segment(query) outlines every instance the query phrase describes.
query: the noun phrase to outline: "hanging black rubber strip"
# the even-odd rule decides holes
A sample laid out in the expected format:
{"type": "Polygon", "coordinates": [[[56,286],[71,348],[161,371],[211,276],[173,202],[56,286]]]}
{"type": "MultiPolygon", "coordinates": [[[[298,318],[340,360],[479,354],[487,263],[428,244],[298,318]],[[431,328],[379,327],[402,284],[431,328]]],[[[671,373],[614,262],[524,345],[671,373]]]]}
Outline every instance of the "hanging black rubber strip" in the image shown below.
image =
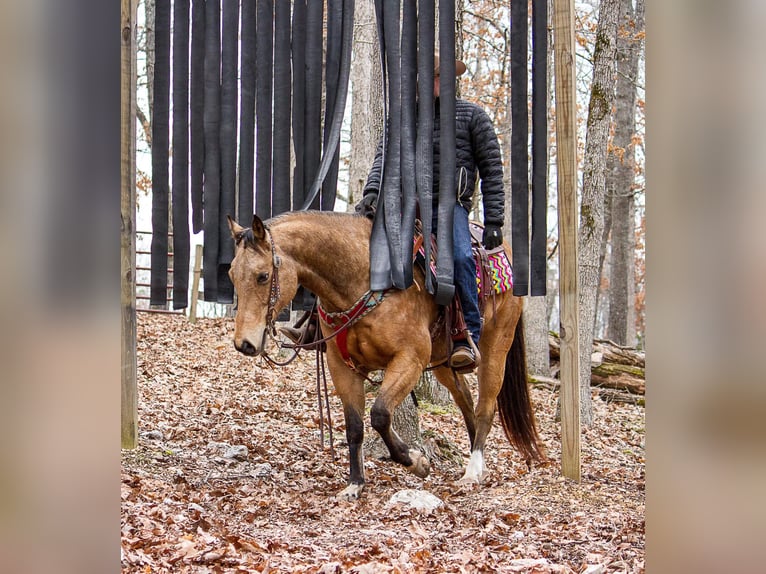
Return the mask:
{"type": "Polygon", "coordinates": [[[401,183],[402,209],[401,232],[401,254],[403,270],[403,284],[405,289],[413,284],[413,246],[417,200],[415,161],[416,129],[416,105],[418,44],[417,37],[417,0],[403,0],[401,52],[401,183]]]}
{"type": "Polygon", "coordinates": [[[519,296],[527,295],[529,278],[529,232],[528,228],[529,208],[528,143],[528,101],[527,78],[527,23],[528,11],[526,2],[511,2],[511,181],[512,203],[512,260],[514,278],[513,294],[519,296]]]}
{"type": "Polygon", "coordinates": [[[304,155],[305,145],[305,109],[306,53],[305,49],[306,41],[306,15],[307,9],[305,0],[294,0],[292,23],[292,57],[293,79],[293,104],[292,108],[293,144],[295,155],[295,163],[293,179],[293,210],[303,204],[306,196],[304,155]]]}
{"type": "MultiPolygon", "coordinates": [[[[323,36],[323,2],[318,0],[309,0],[307,4],[306,19],[306,39],[305,48],[306,52],[305,115],[305,134],[304,149],[300,151],[304,156],[304,193],[308,194],[308,186],[312,180],[313,175],[317,173],[320,162],[322,140],[321,123],[323,36]]],[[[318,197],[311,203],[311,208],[316,209],[320,207],[318,197]]]]}
{"type": "Polygon", "coordinates": [[[325,72],[325,108],[323,126],[323,155],[321,163],[324,163],[324,157],[329,155],[330,159],[327,173],[322,182],[320,198],[320,209],[329,211],[333,210],[337,193],[337,185],[340,151],[338,145],[328,150],[332,128],[331,118],[335,117],[339,86],[340,64],[343,36],[344,0],[327,0],[327,30],[325,72]]]}
{"type": "MultiPolygon", "coordinates": [[[[418,200],[423,236],[429,238],[432,231],[433,154],[434,106],[433,100],[435,21],[435,0],[420,0],[418,12],[419,43],[418,64],[418,108],[416,146],[416,162],[415,166],[418,200]]],[[[426,290],[433,295],[435,289],[431,273],[426,273],[426,290]]],[[[431,254],[431,241],[425,240],[423,244],[425,260],[430,262],[431,254]]]]}
{"type": "Polygon", "coordinates": [[[205,6],[206,10],[205,43],[205,83],[204,116],[205,154],[204,169],[205,173],[204,186],[204,238],[203,261],[204,298],[208,301],[217,301],[218,226],[219,220],[220,171],[220,74],[221,56],[220,33],[220,0],[207,0],[205,6]]]}
{"type": "Polygon", "coordinates": [[[170,0],[157,0],[155,16],[155,58],[154,99],[152,109],[152,223],[150,301],[151,305],[167,305],[167,292],[169,205],[169,111],[170,85],[170,27],[171,13],[170,0]]]}
{"type": "Polygon", "coordinates": [[[384,157],[385,168],[381,183],[382,201],[385,207],[384,216],[385,230],[389,247],[391,263],[391,280],[394,287],[401,289],[405,288],[402,259],[401,238],[402,203],[401,196],[401,61],[400,38],[400,0],[385,0],[383,8],[384,28],[386,47],[386,58],[389,75],[388,104],[388,145],[384,157]]]}
{"type": "MultiPolygon", "coordinates": [[[[344,0],[342,24],[342,35],[338,84],[332,118],[325,118],[326,125],[330,125],[322,160],[316,177],[303,204],[302,209],[308,209],[314,201],[318,192],[338,154],[340,137],[347,98],[353,42],[354,0],[344,0]]],[[[329,209],[323,203],[322,209],[329,209]]]]}
{"type": "Polygon", "coordinates": [[[290,15],[290,2],[277,0],[275,8],[274,71],[274,125],[273,148],[272,197],[272,215],[277,215],[290,210],[291,201],[290,178],[290,144],[291,102],[291,73],[290,60],[291,56],[290,15]]]}
{"type": "Polygon", "coordinates": [[[219,201],[217,287],[217,303],[233,303],[234,289],[228,274],[234,251],[234,245],[227,222],[227,216],[235,214],[236,206],[237,156],[237,104],[238,98],[239,4],[239,0],[223,0],[222,48],[221,65],[222,70],[221,87],[221,118],[220,135],[221,157],[221,189],[219,201]]]}
{"type": "Polygon", "coordinates": [[[190,148],[191,152],[190,167],[190,187],[192,210],[192,229],[195,234],[201,231],[203,227],[203,197],[204,149],[204,70],[205,28],[205,5],[204,0],[194,0],[192,6],[191,45],[190,111],[190,148]]]}
{"type": "Polygon", "coordinates": [[[440,140],[439,169],[439,195],[437,229],[437,284],[435,292],[435,301],[441,305],[449,305],[454,297],[455,290],[454,282],[453,235],[454,207],[456,202],[456,189],[455,98],[455,9],[454,2],[440,2],[439,11],[440,92],[439,103],[440,140]]]}
{"type": "Polygon", "coordinates": [[[256,38],[256,0],[242,0],[241,13],[241,63],[240,114],[239,177],[237,219],[240,225],[247,226],[251,225],[254,212],[254,169],[255,147],[255,100],[256,38]]]}
{"type": "Polygon", "coordinates": [[[548,15],[547,10],[547,0],[534,0],[532,19],[532,181],[531,241],[530,254],[530,296],[545,296],[547,291],[546,269],[547,259],[547,138],[547,32],[548,15]]]}
{"type": "Polygon", "coordinates": [[[272,216],[272,196],[271,173],[272,164],[273,104],[273,5],[272,0],[257,0],[256,30],[256,125],[255,196],[256,214],[262,219],[266,219],[272,216]]]}
{"type": "MultiPolygon", "coordinates": [[[[382,290],[391,287],[391,264],[388,243],[384,224],[385,206],[382,197],[381,190],[379,190],[377,209],[374,217],[370,243],[370,281],[372,290],[382,290]]],[[[377,23],[383,94],[381,94],[383,101],[383,112],[386,123],[384,130],[382,144],[382,156],[385,157],[388,141],[388,100],[387,96],[388,88],[388,72],[386,64],[386,53],[385,28],[383,13],[383,0],[375,0],[376,23],[377,23]]],[[[386,170],[385,160],[381,165],[381,182],[386,170]]]]}
{"type": "Polygon", "coordinates": [[[173,309],[181,309],[188,306],[188,288],[190,245],[188,218],[189,214],[189,32],[189,3],[175,1],[173,9],[173,122],[172,145],[173,152],[172,165],[173,262],[173,309]]]}

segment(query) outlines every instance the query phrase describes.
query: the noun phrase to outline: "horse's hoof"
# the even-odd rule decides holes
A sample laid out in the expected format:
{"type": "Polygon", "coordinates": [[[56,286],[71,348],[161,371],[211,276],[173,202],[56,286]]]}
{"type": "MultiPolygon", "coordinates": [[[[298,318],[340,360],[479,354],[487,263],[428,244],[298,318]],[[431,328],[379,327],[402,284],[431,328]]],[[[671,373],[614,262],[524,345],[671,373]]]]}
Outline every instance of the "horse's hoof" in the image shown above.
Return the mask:
{"type": "Polygon", "coordinates": [[[477,487],[480,483],[480,477],[475,476],[466,474],[460,479],[456,481],[456,485],[463,487],[472,487],[470,488],[477,487]]]}
{"type": "Polygon", "coordinates": [[[407,470],[420,478],[426,478],[430,472],[430,462],[427,457],[418,451],[410,449],[409,452],[410,457],[413,461],[412,465],[406,467],[407,470]]]}
{"type": "Polygon", "coordinates": [[[485,473],[483,452],[479,450],[472,452],[471,457],[467,466],[463,477],[457,483],[462,485],[473,484],[479,485],[485,473]]]}
{"type": "Polygon", "coordinates": [[[343,490],[337,494],[336,498],[350,502],[358,500],[360,497],[364,487],[364,484],[350,484],[343,490]]]}

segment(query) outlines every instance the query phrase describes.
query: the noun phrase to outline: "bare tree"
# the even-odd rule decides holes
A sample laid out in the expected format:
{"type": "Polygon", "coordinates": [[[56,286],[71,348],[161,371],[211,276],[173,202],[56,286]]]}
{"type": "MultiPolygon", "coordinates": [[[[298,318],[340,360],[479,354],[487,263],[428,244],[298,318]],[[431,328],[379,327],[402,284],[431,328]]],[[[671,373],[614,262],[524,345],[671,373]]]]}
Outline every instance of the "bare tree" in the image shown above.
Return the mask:
{"type": "Polygon", "coordinates": [[[607,147],[609,135],[612,105],[614,99],[616,26],[621,0],[601,0],[593,57],[594,63],[587,124],[587,131],[583,170],[583,183],[578,240],[579,258],[579,292],[580,319],[579,323],[580,361],[579,381],[581,398],[581,422],[587,426],[592,423],[592,406],[590,390],[591,368],[590,359],[594,330],[600,273],[600,258],[603,238],[604,220],[604,207],[607,147]]]}
{"type": "Polygon", "coordinates": [[[611,197],[612,217],[608,320],[607,337],[620,345],[634,343],[628,340],[628,320],[632,306],[634,289],[632,279],[635,246],[634,242],[635,216],[634,193],[635,169],[635,149],[632,142],[636,129],[636,108],[638,67],[643,35],[643,0],[638,0],[635,12],[632,0],[622,0],[616,47],[616,78],[614,122],[614,135],[607,163],[607,190],[611,197]]]}
{"type": "Polygon", "coordinates": [[[361,199],[364,185],[375,154],[378,143],[382,135],[383,121],[382,79],[380,65],[380,56],[373,0],[359,0],[356,5],[355,14],[354,47],[351,73],[352,91],[351,144],[351,156],[349,172],[349,209],[353,210],[354,205],[361,199]]]}

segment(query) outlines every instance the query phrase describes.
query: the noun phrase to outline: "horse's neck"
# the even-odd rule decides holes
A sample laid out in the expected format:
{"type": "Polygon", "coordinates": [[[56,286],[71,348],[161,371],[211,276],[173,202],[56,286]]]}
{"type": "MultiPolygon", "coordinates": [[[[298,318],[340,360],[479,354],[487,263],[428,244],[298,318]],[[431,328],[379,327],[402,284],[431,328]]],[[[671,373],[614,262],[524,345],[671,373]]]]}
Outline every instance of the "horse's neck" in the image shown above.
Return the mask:
{"type": "Polygon", "coordinates": [[[362,218],[340,214],[307,212],[292,214],[276,221],[271,228],[275,243],[292,262],[295,266],[299,283],[317,295],[328,310],[340,310],[350,307],[369,287],[369,223],[362,218]]]}

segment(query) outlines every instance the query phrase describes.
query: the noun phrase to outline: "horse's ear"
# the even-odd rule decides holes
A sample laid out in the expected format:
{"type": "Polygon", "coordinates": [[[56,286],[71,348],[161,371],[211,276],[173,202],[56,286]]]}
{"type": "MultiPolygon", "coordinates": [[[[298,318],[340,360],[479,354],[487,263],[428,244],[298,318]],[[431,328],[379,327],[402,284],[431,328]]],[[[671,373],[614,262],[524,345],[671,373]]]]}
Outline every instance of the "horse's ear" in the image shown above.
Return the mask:
{"type": "Polygon", "coordinates": [[[246,229],[241,226],[229,215],[227,215],[228,224],[230,229],[230,232],[235,241],[241,240],[242,233],[246,229]]]}
{"type": "Polygon", "coordinates": [[[258,216],[254,214],[252,226],[254,238],[258,241],[263,241],[266,237],[266,233],[264,225],[262,221],[258,216]]]}

